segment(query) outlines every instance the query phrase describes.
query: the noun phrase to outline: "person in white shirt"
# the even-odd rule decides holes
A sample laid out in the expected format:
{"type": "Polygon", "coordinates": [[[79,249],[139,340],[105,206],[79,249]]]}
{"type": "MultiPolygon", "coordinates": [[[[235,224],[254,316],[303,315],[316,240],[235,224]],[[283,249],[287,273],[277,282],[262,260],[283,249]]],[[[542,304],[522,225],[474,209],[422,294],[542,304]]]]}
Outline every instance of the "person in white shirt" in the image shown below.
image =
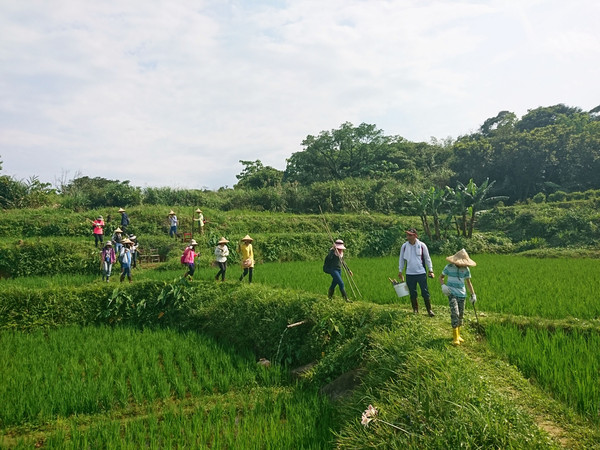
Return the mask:
{"type": "Polygon", "coordinates": [[[435,315],[431,307],[430,296],[427,284],[427,276],[434,278],[433,266],[427,246],[418,239],[417,231],[413,228],[406,231],[407,241],[402,245],[399,258],[399,279],[404,282],[403,272],[406,267],[406,280],[414,313],[418,313],[418,298],[417,285],[419,285],[429,317],[433,317],[435,315]]]}
{"type": "Polygon", "coordinates": [[[168,215],[169,223],[170,227],[169,234],[170,237],[177,236],[177,230],[178,220],[176,215],[174,211],[172,210],[171,210],[168,215]]]}
{"type": "Polygon", "coordinates": [[[218,280],[221,275],[221,281],[224,281],[227,268],[227,258],[229,255],[229,251],[226,244],[230,242],[223,236],[218,242],[215,250],[215,254],[216,262],[219,268],[219,272],[215,275],[215,280],[218,280]]]}

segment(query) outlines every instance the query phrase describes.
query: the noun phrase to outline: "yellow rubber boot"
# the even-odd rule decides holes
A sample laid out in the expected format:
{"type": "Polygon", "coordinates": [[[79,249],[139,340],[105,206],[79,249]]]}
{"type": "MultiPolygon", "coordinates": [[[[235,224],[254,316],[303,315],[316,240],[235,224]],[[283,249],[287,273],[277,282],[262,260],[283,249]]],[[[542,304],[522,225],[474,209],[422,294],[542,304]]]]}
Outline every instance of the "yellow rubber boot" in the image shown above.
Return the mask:
{"type": "Polygon", "coordinates": [[[452,344],[456,346],[460,345],[459,335],[459,331],[458,327],[454,328],[453,329],[453,340],[452,344]]]}
{"type": "Polygon", "coordinates": [[[460,343],[464,342],[464,340],[460,335],[460,327],[457,327],[458,330],[457,335],[458,336],[458,340],[460,343]]]}

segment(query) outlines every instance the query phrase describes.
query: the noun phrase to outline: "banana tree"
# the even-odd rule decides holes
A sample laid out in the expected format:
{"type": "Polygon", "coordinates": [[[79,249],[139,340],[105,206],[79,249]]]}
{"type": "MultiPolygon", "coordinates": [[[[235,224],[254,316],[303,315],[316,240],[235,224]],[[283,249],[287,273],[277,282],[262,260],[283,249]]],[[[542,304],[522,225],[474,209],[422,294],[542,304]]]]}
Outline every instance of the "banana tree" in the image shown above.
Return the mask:
{"type": "Polygon", "coordinates": [[[494,180],[490,183],[488,178],[479,188],[471,178],[466,186],[459,182],[455,191],[455,201],[456,211],[461,215],[460,226],[463,235],[471,239],[476,217],[479,212],[483,211],[487,206],[500,201],[506,200],[509,197],[501,196],[488,197],[491,189],[495,182],[494,180]]]}

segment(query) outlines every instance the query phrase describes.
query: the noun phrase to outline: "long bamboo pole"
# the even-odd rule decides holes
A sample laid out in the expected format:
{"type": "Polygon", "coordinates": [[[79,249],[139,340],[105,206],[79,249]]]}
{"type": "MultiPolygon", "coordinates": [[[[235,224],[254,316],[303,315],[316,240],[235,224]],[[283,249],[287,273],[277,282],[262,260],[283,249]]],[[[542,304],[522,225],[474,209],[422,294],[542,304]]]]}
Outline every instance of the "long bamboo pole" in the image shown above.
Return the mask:
{"type": "Polygon", "coordinates": [[[335,246],[335,241],[331,232],[328,225],[323,212],[319,204],[319,208],[322,220],[323,220],[325,228],[332,243],[332,245],[336,253],[340,258],[342,263],[342,267],[347,277],[350,287],[355,298],[357,298],[356,292],[362,299],[362,295],[351,274],[349,268],[344,260],[343,256],[339,254],[335,246]]]}

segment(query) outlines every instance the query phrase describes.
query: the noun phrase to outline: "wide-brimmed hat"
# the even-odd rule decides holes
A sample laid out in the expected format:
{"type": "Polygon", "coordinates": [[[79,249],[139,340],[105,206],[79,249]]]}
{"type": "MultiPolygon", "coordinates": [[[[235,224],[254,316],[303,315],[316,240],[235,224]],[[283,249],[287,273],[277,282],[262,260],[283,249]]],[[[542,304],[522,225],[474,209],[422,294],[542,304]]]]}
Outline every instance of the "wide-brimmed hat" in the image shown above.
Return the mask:
{"type": "Polygon", "coordinates": [[[126,244],[133,244],[133,243],[130,239],[126,238],[122,240],[121,243],[125,245],[126,244]]]}
{"type": "Polygon", "coordinates": [[[248,234],[246,236],[241,239],[241,241],[253,241],[253,237],[252,239],[248,234]]]}
{"type": "Polygon", "coordinates": [[[458,266],[476,266],[476,262],[473,261],[469,256],[466,250],[463,248],[455,254],[446,258],[446,260],[458,266]]]}
{"type": "Polygon", "coordinates": [[[340,239],[337,239],[334,244],[337,249],[340,250],[345,250],[346,248],[344,244],[344,241],[340,239]]]}
{"type": "Polygon", "coordinates": [[[100,214],[97,218],[97,220],[103,220],[103,216],[101,215],[100,214]]]}
{"type": "Polygon", "coordinates": [[[116,233],[123,233],[123,231],[119,228],[121,227],[117,227],[114,231],[116,233]]]}
{"type": "Polygon", "coordinates": [[[137,239],[137,236],[133,235],[131,235],[130,234],[129,239],[133,241],[137,239]]]}
{"type": "Polygon", "coordinates": [[[190,241],[190,245],[193,246],[194,246],[198,245],[196,241],[193,239],[190,241]]]}
{"type": "Polygon", "coordinates": [[[411,228],[407,230],[406,229],[405,233],[411,235],[417,236],[418,238],[418,234],[416,230],[417,229],[411,228]]]}
{"type": "Polygon", "coordinates": [[[217,244],[225,244],[230,242],[224,237],[221,237],[217,244]]]}
{"type": "Polygon", "coordinates": [[[125,209],[121,208],[119,208],[118,212],[120,213],[125,212],[125,209]]]}
{"type": "Polygon", "coordinates": [[[198,213],[202,213],[202,209],[201,211],[198,207],[198,210],[197,208],[195,212],[198,213]]]}
{"type": "Polygon", "coordinates": [[[105,244],[105,246],[111,246],[112,248],[112,243],[111,241],[107,241],[105,244]]]}
{"type": "Polygon", "coordinates": [[[175,215],[175,212],[172,210],[171,209],[168,215],[175,215]]]}

